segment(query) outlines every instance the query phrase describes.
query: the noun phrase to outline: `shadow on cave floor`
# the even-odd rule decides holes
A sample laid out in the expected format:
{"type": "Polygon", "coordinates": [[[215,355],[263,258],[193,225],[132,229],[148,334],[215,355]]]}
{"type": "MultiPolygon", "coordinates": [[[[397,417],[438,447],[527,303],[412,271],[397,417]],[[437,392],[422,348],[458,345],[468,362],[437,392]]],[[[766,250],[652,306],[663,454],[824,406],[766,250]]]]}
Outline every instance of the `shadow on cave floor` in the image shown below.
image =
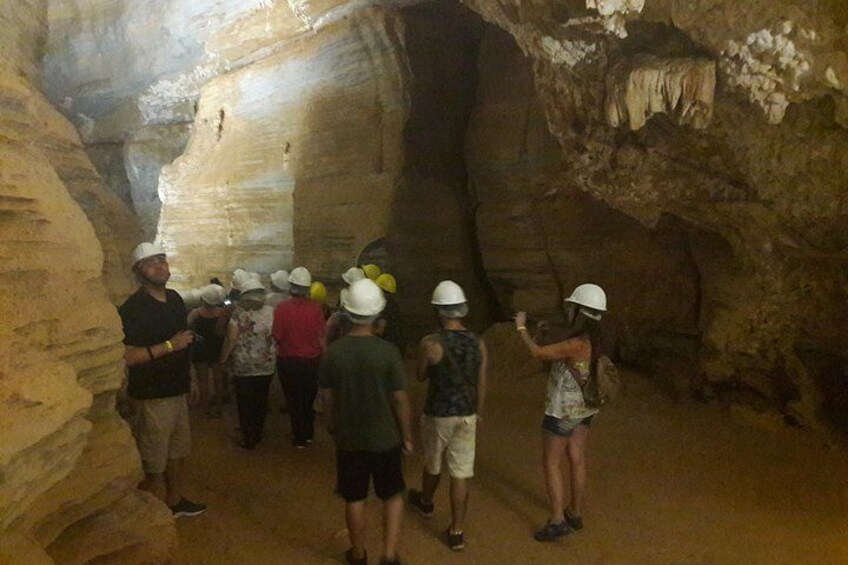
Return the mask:
{"type": "MultiPolygon", "coordinates": [[[[445,481],[436,498],[436,516],[427,522],[407,510],[400,553],[405,563],[438,563],[453,559],[468,563],[625,563],[629,564],[818,563],[848,563],[844,532],[848,510],[848,496],[844,481],[848,473],[848,454],[829,449],[817,435],[783,427],[774,420],[743,409],[676,404],[655,392],[644,377],[627,372],[628,390],[623,402],[596,418],[589,441],[590,481],[584,530],[553,544],[534,543],[530,534],[546,517],[539,459],[539,434],[545,382],[544,374],[494,378],[485,420],[478,435],[478,461],[466,531],[468,543],[463,555],[454,557],[439,537],[449,521],[445,481]]],[[[193,564],[339,563],[347,544],[342,502],[333,495],[334,465],[332,444],[319,418],[315,445],[306,451],[295,451],[290,445],[288,420],[279,412],[279,394],[268,422],[264,444],[255,452],[242,452],[231,443],[234,418],[192,421],[195,442],[187,494],[210,505],[205,516],[178,520],[181,563],[193,564]]],[[[369,549],[373,563],[379,558],[379,503],[369,502],[369,549]]],[[[422,462],[418,452],[404,466],[409,486],[419,486],[422,462]]],[[[411,386],[415,408],[420,410],[424,389],[419,382],[411,386]]]]}

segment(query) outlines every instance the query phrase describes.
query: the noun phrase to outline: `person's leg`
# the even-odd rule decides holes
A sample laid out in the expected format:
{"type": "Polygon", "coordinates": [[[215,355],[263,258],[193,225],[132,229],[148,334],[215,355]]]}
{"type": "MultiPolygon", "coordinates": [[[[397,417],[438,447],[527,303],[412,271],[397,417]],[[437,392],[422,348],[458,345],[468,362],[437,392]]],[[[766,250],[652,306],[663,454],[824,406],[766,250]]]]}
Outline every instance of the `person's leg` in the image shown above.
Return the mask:
{"type": "Polygon", "coordinates": [[[421,501],[426,505],[432,504],[433,502],[434,495],[440,483],[441,474],[429,474],[426,470],[422,472],[422,482],[421,501]]]}
{"type": "MultiPolygon", "coordinates": [[[[168,459],[165,471],[165,478],[167,489],[167,502],[170,507],[184,500],[183,495],[185,460],[191,452],[191,434],[188,408],[186,394],[166,399],[169,413],[173,415],[173,423],[168,445],[168,459]]],[[[206,508],[204,506],[192,514],[202,512],[206,508]]]]}
{"type": "Polygon", "coordinates": [[[587,473],[585,453],[585,449],[589,430],[588,426],[580,424],[576,427],[569,439],[567,447],[567,453],[570,469],[570,503],[568,507],[570,516],[574,518],[579,518],[581,514],[587,479],[587,473]]]}
{"type": "Polygon", "coordinates": [[[257,417],[257,441],[261,440],[264,434],[264,426],[266,417],[268,410],[268,405],[269,389],[273,375],[266,375],[264,376],[256,377],[257,381],[256,386],[255,406],[257,417]]]}
{"type": "Polygon", "coordinates": [[[302,433],[300,429],[300,424],[301,420],[300,413],[298,376],[296,366],[290,359],[284,358],[278,361],[278,371],[288,407],[291,429],[294,443],[297,444],[301,439],[302,433]]]}
{"type": "Polygon", "coordinates": [[[568,443],[568,438],[556,435],[548,431],[543,431],[542,443],[543,459],[543,467],[550,511],[550,522],[559,524],[563,519],[563,479],[561,469],[562,457],[568,443]]]}
{"type": "Polygon", "coordinates": [[[249,377],[236,376],[234,380],[236,391],[236,403],[240,428],[242,435],[243,446],[248,447],[252,446],[249,438],[251,437],[251,395],[250,384],[248,381],[249,377]]]}
{"type": "Polygon", "coordinates": [[[349,502],[345,503],[345,518],[348,531],[354,558],[361,559],[365,557],[365,538],[366,526],[365,501],[349,502]]]}
{"type": "Polygon", "coordinates": [[[463,530],[463,523],[467,507],[468,497],[469,492],[467,479],[451,477],[450,484],[450,493],[452,521],[450,527],[451,533],[461,533],[463,530]]]}
{"type": "Polygon", "coordinates": [[[315,400],[318,390],[318,362],[308,362],[304,367],[304,438],[308,441],[312,441],[314,435],[315,405],[315,400]]]}
{"type": "Polygon", "coordinates": [[[142,461],[145,478],[138,487],[149,492],[164,502],[168,504],[168,495],[165,474],[168,462],[169,440],[173,428],[174,412],[169,406],[166,399],[134,400],[136,411],[134,425],[138,448],[142,461]]]}
{"type": "Polygon", "coordinates": [[[365,504],[368,494],[370,480],[369,457],[365,452],[336,450],[336,472],[337,476],[336,491],[345,501],[345,517],[351,544],[350,554],[355,559],[363,559],[365,555],[365,533],[366,529],[365,504]]]}
{"type": "Polygon", "coordinates": [[[149,492],[167,504],[167,490],[164,473],[146,473],[143,481],[138,485],[140,489],[149,492]]]}
{"type": "Polygon", "coordinates": [[[226,394],[223,368],[218,362],[209,364],[211,378],[210,409],[215,416],[219,417],[223,415],[223,405],[226,394]]]}
{"type": "Polygon", "coordinates": [[[402,465],[402,451],[400,446],[384,452],[371,454],[369,461],[370,472],[373,477],[375,494],[383,501],[383,558],[389,561],[397,560],[397,551],[400,535],[403,510],[403,493],[406,488],[403,476],[402,465]]]}
{"type": "Polygon", "coordinates": [[[475,415],[471,415],[454,419],[446,450],[446,461],[451,478],[450,493],[452,521],[450,531],[453,535],[462,533],[462,527],[467,507],[469,491],[468,481],[474,474],[474,467],[476,451],[476,427],[477,419],[475,415]]]}
{"type": "Polygon", "coordinates": [[[184,467],[184,458],[177,458],[175,459],[169,459],[167,465],[164,476],[167,490],[166,500],[166,504],[170,507],[174,506],[182,500],[182,483],[184,467]]]}
{"type": "Polygon", "coordinates": [[[397,559],[397,550],[400,537],[403,511],[403,501],[402,492],[383,502],[383,516],[384,520],[383,527],[383,539],[384,543],[383,556],[386,560],[393,560],[397,559]]]}
{"type": "Polygon", "coordinates": [[[290,412],[292,419],[294,442],[295,446],[301,446],[305,445],[308,438],[307,422],[311,408],[311,404],[308,408],[306,400],[308,393],[308,371],[302,360],[298,359],[292,362],[290,371],[292,375],[293,387],[293,400],[290,412]]]}
{"type": "Polygon", "coordinates": [[[449,427],[445,424],[451,419],[423,415],[421,419],[421,426],[422,444],[424,459],[424,468],[422,474],[422,487],[420,501],[426,506],[432,505],[434,495],[440,483],[442,460],[449,438],[446,431],[449,427]]]}
{"type": "Polygon", "coordinates": [[[209,364],[202,362],[197,362],[194,364],[199,396],[199,407],[205,415],[210,415],[210,387],[209,364]]]}

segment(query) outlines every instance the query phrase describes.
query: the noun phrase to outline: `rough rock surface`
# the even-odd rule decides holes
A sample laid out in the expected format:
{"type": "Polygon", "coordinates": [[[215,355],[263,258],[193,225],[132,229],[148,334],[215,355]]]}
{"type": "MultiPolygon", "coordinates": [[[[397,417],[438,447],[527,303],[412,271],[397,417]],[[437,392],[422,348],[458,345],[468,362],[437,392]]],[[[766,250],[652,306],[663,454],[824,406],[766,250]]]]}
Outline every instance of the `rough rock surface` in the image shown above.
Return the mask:
{"type": "Polygon", "coordinates": [[[4,563],[82,563],[97,558],[99,562],[112,562],[112,556],[136,548],[130,563],[166,562],[175,545],[172,517],[163,504],[135,491],[141,464],[128,428],[115,411],[115,395],[123,376],[123,353],[119,318],[109,298],[120,299],[129,289],[126,265],[128,246],[137,236],[135,220],[102,185],[73,128],[29,82],[44,39],[46,8],[42,2],[6,3],[0,14],[0,49],[7,55],[0,66],[0,232],[0,301],[5,315],[0,330],[0,514],[0,560],[4,563]],[[95,537],[79,531],[96,516],[112,530],[100,529],[95,537]],[[84,543],[86,552],[75,550],[84,543]]]}
{"type": "MultiPolygon", "coordinates": [[[[582,251],[565,260],[562,249],[605,250],[618,304],[627,306],[609,318],[624,341],[650,351],[638,322],[650,316],[671,335],[696,341],[699,372],[720,387],[751,388],[800,420],[843,427],[846,321],[846,187],[848,55],[843,41],[848,15],[839,1],[627,0],[461,0],[486,21],[508,33],[531,62],[536,95],[503,103],[502,122],[529,114],[518,104],[539,99],[538,143],[546,126],[556,142],[537,155],[531,151],[494,158],[524,136],[490,126],[503,140],[486,139],[485,109],[467,105],[476,74],[466,66],[472,48],[460,44],[440,68],[421,57],[426,41],[442,45],[459,16],[447,9],[436,20],[443,35],[419,33],[405,1],[189,2],[185,0],[51,2],[49,52],[41,78],[52,100],[65,109],[124,196],[133,201],[152,234],[160,193],[167,204],[158,231],[175,256],[178,282],[190,287],[237,266],[267,271],[302,258],[322,276],[337,275],[369,244],[384,238],[416,300],[440,274],[463,279],[492,312],[528,300],[539,315],[553,311],[542,295],[584,256],[582,251]],[[472,117],[463,165],[432,148],[457,146],[457,130],[472,117]],[[576,243],[577,228],[562,223],[575,209],[587,214],[577,226],[603,235],[576,243]],[[639,300],[664,302],[669,310],[640,313],[639,300]],[[518,286],[521,260],[527,260],[522,279],[538,283],[539,292],[518,286]],[[665,284],[647,285],[658,269],[665,284]],[[608,212],[597,199],[636,221],[608,212]],[[454,115],[443,106],[455,103],[464,109],[454,115]],[[516,249],[498,247],[513,237],[516,249]],[[517,248],[537,254],[530,261],[517,248]]],[[[476,28],[463,22],[461,35],[476,28]]]]}
{"type": "Polygon", "coordinates": [[[403,60],[398,60],[400,42],[395,15],[367,10],[326,25],[320,34],[304,34],[269,56],[243,68],[213,79],[203,88],[190,144],[183,155],[163,170],[159,188],[164,204],[158,235],[171,257],[175,283],[195,287],[238,267],[267,274],[302,260],[319,276],[338,276],[368,243],[386,235],[392,193],[402,166],[401,139],[406,108],[403,60]]]}
{"type": "MultiPolygon", "coordinates": [[[[581,188],[652,227],[668,214],[682,220],[687,228],[701,288],[698,323],[703,335],[699,364],[709,380],[755,389],[804,421],[845,426],[831,417],[845,401],[844,385],[836,385],[846,364],[842,344],[847,334],[845,293],[846,161],[848,157],[848,133],[834,124],[833,100],[841,100],[846,52],[838,38],[847,16],[838,3],[750,2],[647,2],[639,20],[629,20],[627,40],[584,27],[562,26],[551,36],[551,23],[580,15],[580,6],[558,11],[555,2],[465,0],[467,4],[491,22],[509,32],[535,63],[535,80],[550,128],[560,143],[572,177],[581,188]],[[635,134],[616,133],[606,123],[604,81],[621,60],[636,56],[711,58],[718,61],[724,81],[716,90],[712,124],[697,132],[657,115],[635,134]],[[741,70],[757,73],[750,65],[725,64],[735,55],[726,48],[742,37],[752,56],[769,52],[768,61],[777,60],[779,82],[755,85],[741,70]],[[781,123],[766,104],[764,116],[734,87],[769,88],[790,102],[781,123]],[[567,55],[557,54],[542,40],[550,37],[567,55]],[[765,28],[777,30],[789,39],[757,32],[765,28]]],[[[758,94],[752,100],[769,100],[758,94]]]]}
{"type": "Polygon", "coordinates": [[[485,270],[506,310],[529,309],[534,315],[561,322],[560,302],[577,285],[590,280],[604,286],[616,314],[608,317],[609,349],[632,362],[641,362],[660,339],[689,342],[697,330],[697,304],[699,289],[686,235],[679,227],[666,223],[653,231],[580,190],[562,157],[558,142],[548,130],[541,102],[533,86],[532,65],[506,33],[490,29],[483,41],[480,54],[477,98],[467,136],[468,168],[479,203],[477,222],[485,270]]]}

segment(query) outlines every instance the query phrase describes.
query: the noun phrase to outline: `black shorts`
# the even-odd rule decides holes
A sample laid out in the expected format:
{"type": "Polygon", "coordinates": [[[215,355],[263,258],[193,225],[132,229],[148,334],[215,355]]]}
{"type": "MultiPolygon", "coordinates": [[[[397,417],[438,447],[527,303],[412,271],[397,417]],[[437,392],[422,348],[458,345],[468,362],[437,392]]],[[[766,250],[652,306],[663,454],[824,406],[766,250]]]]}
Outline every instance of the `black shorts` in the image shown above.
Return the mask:
{"type": "Polygon", "coordinates": [[[337,450],[336,458],[337,476],[337,493],[347,502],[357,502],[367,499],[370,481],[373,476],[374,489],[378,497],[382,500],[387,500],[406,490],[402,470],[402,448],[398,446],[385,452],[351,451],[337,450]]]}

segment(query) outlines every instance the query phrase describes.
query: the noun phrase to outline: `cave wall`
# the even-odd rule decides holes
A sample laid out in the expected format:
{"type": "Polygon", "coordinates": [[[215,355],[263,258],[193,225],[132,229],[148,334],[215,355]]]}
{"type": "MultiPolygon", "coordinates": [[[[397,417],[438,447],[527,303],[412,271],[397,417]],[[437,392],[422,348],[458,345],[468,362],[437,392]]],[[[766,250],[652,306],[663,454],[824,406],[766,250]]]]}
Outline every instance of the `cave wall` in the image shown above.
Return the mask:
{"type": "Polygon", "coordinates": [[[821,410],[823,398],[836,392],[819,384],[835,380],[804,361],[796,351],[817,351],[813,356],[843,359],[827,366],[846,366],[840,347],[848,331],[845,296],[846,168],[848,133],[843,127],[848,55],[842,40],[846,14],[840,2],[722,2],[545,2],[517,0],[498,2],[464,0],[465,4],[512,35],[534,63],[534,78],[549,126],[559,143],[570,174],[580,188],[651,227],[670,214],[692,227],[691,251],[700,273],[701,370],[711,382],[747,387],[781,402],[780,407],[807,424],[827,424],[821,410]],[[630,93],[632,104],[656,114],[635,131],[626,122],[614,128],[610,120],[610,89],[620,86],[630,93]],[[705,59],[714,62],[716,86],[712,97],[702,94],[712,78],[708,67],[690,71],[705,59]],[[689,125],[681,104],[702,116],[689,125]]]}
{"type": "Polygon", "coordinates": [[[475,101],[477,82],[477,59],[485,24],[474,14],[452,1],[439,1],[411,7],[401,12],[404,28],[404,48],[409,67],[409,111],[403,134],[403,165],[401,181],[396,188],[387,238],[387,247],[393,270],[401,282],[398,295],[409,323],[409,335],[417,337],[432,330],[436,321],[429,301],[434,287],[440,280],[453,280],[463,287],[470,306],[469,324],[476,330],[482,331],[494,317],[497,299],[488,287],[477,245],[476,211],[478,203],[469,189],[469,181],[464,152],[465,136],[475,101]]]}
{"type": "Polygon", "coordinates": [[[479,203],[477,223],[486,272],[506,312],[527,309],[532,315],[556,322],[562,322],[561,301],[578,285],[591,280],[606,289],[612,310],[606,321],[608,348],[621,359],[648,365],[660,338],[687,342],[696,341],[699,293],[697,269],[691,257],[686,232],[664,223],[652,230],[582,190],[571,175],[556,138],[549,131],[541,101],[534,87],[532,61],[525,56],[507,33],[490,27],[481,46],[477,98],[466,138],[466,153],[472,185],[479,203]]]}
{"type": "Polygon", "coordinates": [[[136,220],[101,183],[73,126],[48,103],[32,82],[46,39],[47,5],[43,2],[5,3],[0,12],[0,50],[4,55],[0,68],[0,176],[0,280],[0,301],[5,315],[0,330],[0,534],[0,563],[84,563],[97,558],[102,563],[169,563],[176,543],[173,519],[165,505],[134,488],[141,477],[140,461],[128,427],[115,411],[115,396],[123,377],[123,348],[120,322],[111,300],[121,300],[131,287],[127,265],[129,248],[138,236],[136,220]]]}
{"type": "Polygon", "coordinates": [[[556,297],[579,279],[591,277],[610,287],[618,313],[608,317],[619,353],[635,360],[651,349],[655,327],[675,340],[696,340],[697,370],[711,385],[748,387],[805,423],[827,422],[821,407],[839,397],[845,336],[846,112],[848,65],[843,33],[848,16],[838,0],[732,2],[728,0],[462,0],[463,4],[511,37],[529,60],[522,70],[507,69],[514,92],[476,91],[488,73],[485,48],[477,69],[454,81],[421,88],[418,76],[456,77],[469,50],[445,48],[453,22],[426,32],[410,9],[417,1],[212,2],[99,0],[50,2],[47,19],[51,28],[41,80],[51,99],[70,117],[116,193],[134,204],[149,235],[155,232],[160,196],[169,202],[160,236],[177,256],[176,284],[188,286],[240,265],[267,271],[301,258],[321,276],[334,279],[368,243],[386,236],[409,291],[406,301],[417,319],[428,315],[419,295],[444,273],[468,283],[476,300],[491,318],[525,304],[536,315],[556,315],[556,297]],[[465,120],[470,120],[463,165],[437,147],[454,148],[465,120]],[[316,79],[307,84],[289,80],[297,61],[308,61],[316,79]],[[429,245],[418,233],[451,234],[441,246],[429,245]],[[439,214],[422,215],[419,197],[438,203],[439,214]],[[443,67],[428,63],[428,40],[443,67]],[[468,107],[468,81],[472,81],[476,103],[468,107]],[[450,115],[448,101],[469,114],[450,115]]]}

